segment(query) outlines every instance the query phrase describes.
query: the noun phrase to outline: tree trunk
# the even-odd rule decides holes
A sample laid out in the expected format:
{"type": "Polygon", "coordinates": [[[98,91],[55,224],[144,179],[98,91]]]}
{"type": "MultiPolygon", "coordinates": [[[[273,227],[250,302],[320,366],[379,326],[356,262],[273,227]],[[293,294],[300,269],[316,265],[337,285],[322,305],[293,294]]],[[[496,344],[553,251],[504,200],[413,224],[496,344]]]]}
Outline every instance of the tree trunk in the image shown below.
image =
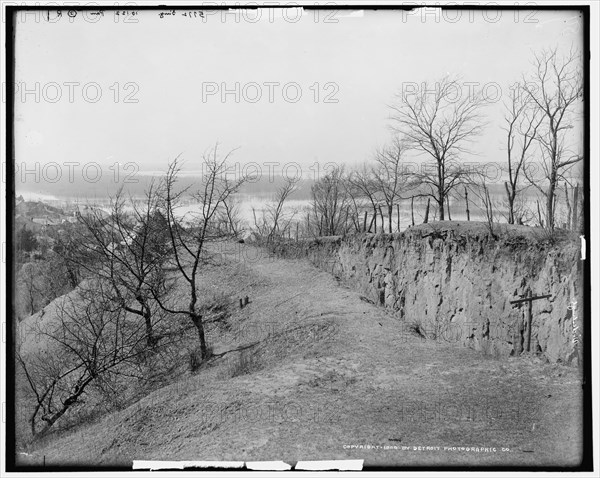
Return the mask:
{"type": "Polygon", "coordinates": [[[376,221],[376,215],[373,215],[373,216],[370,222],[367,232],[371,233],[371,230],[375,221],[376,221]]]}
{"type": "Polygon", "coordinates": [[[33,284],[31,284],[29,292],[29,299],[30,313],[31,315],[35,313],[35,297],[33,291],[33,284]]]}
{"type": "Polygon", "coordinates": [[[445,198],[443,192],[440,190],[438,194],[437,203],[438,203],[439,215],[439,220],[444,222],[445,218],[444,204],[445,198]]]}
{"type": "Polygon", "coordinates": [[[465,197],[466,211],[467,221],[470,221],[470,214],[468,198],[468,192],[466,186],[464,187],[465,197]]]}
{"type": "Polygon", "coordinates": [[[485,186],[484,186],[486,213],[487,218],[488,222],[488,227],[491,234],[494,235],[493,222],[493,206],[491,198],[489,194],[489,189],[485,186]]]}
{"type": "Polygon", "coordinates": [[[36,436],[35,419],[37,413],[35,411],[30,417],[30,424],[32,437],[34,437],[36,436]]]}
{"type": "Polygon", "coordinates": [[[348,226],[348,220],[349,210],[349,206],[347,206],[346,209],[344,220],[343,231],[343,235],[346,235],[349,229],[348,226]]]}
{"type": "Polygon", "coordinates": [[[69,280],[72,290],[73,289],[77,288],[78,283],[77,274],[69,267],[67,268],[68,272],[69,280]]]}
{"type": "Polygon", "coordinates": [[[451,215],[449,199],[449,196],[446,196],[447,207],[448,213],[448,220],[450,221],[452,220],[451,215]]]}
{"type": "Polygon", "coordinates": [[[444,188],[446,179],[445,168],[445,155],[436,157],[437,165],[437,197],[435,198],[438,205],[439,213],[439,220],[441,221],[445,220],[444,209],[445,197],[445,193],[444,188]]]}
{"type": "Polygon", "coordinates": [[[540,207],[539,200],[536,200],[538,216],[539,225],[543,228],[544,226],[544,221],[543,221],[541,212],[540,207]]]}
{"type": "Polygon", "coordinates": [[[546,196],[546,203],[547,213],[546,222],[547,228],[551,230],[554,229],[554,217],[555,213],[554,208],[555,195],[556,185],[556,175],[553,171],[550,178],[550,182],[546,196]]]}
{"type": "Polygon", "coordinates": [[[144,316],[146,333],[147,341],[147,345],[150,347],[154,347],[156,344],[156,340],[153,334],[153,329],[151,319],[151,314],[148,310],[147,314],[145,311],[144,316]]]}
{"type": "Polygon", "coordinates": [[[367,212],[366,210],[364,214],[363,227],[363,232],[366,232],[367,228],[366,230],[367,220],[367,212]]]}
{"type": "Polygon", "coordinates": [[[400,232],[400,203],[396,204],[397,208],[397,231],[400,232]]]}
{"type": "MultiPolygon", "coordinates": [[[[35,434],[36,438],[44,435],[53,425],[57,420],[65,414],[72,405],[76,404],[79,398],[83,393],[88,385],[94,380],[95,376],[92,375],[87,377],[84,381],[77,384],[72,394],[64,401],[61,409],[54,413],[49,417],[42,416],[42,418],[46,423],[45,427],[39,432],[35,434]]],[[[32,430],[36,429],[32,422],[32,430]]],[[[35,416],[31,418],[34,420],[35,416]]]]}
{"type": "Polygon", "coordinates": [[[393,209],[393,205],[388,205],[388,222],[389,220],[388,228],[388,232],[391,234],[393,231],[392,223],[393,209]]]}
{"type": "Polygon", "coordinates": [[[414,211],[414,197],[415,196],[411,197],[411,220],[412,226],[415,226],[414,211]]]}
{"type": "Polygon", "coordinates": [[[376,235],[377,231],[377,209],[378,208],[374,207],[374,232],[376,235]]]}
{"type": "Polygon", "coordinates": [[[567,183],[565,181],[565,196],[567,208],[567,219],[565,228],[569,230],[572,222],[572,209],[571,204],[569,198],[569,192],[567,183]]]}
{"type": "MultiPolygon", "coordinates": [[[[145,324],[146,338],[147,343],[148,347],[154,347],[156,344],[153,332],[152,319],[151,321],[152,313],[150,307],[148,304],[146,299],[140,294],[136,298],[137,302],[140,304],[141,308],[141,314],[144,319],[145,324]]],[[[140,311],[136,311],[139,313],[140,311]]]]}
{"type": "Polygon", "coordinates": [[[578,204],[578,198],[579,184],[578,182],[574,189],[573,196],[573,201],[572,224],[572,230],[577,231],[579,231],[578,204]]]}
{"type": "Polygon", "coordinates": [[[379,206],[379,212],[381,219],[381,232],[384,233],[385,233],[384,215],[383,214],[381,206],[379,206]]]}
{"type": "Polygon", "coordinates": [[[201,356],[202,360],[206,360],[208,358],[208,350],[205,335],[204,327],[202,319],[202,316],[196,313],[191,313],[191,319],[193,323],[197,329],[200,343],[201,352],[201,356]]]}
{"type": "Polygon", "coordinates": [[[424,223],[428,223],[429,218],[430,204],[430,198],[428,198],[428,200],[425,213],[424,223]]]}
{"type": "Polygon", "coordinates": [[[507,195],[509,216],[508,221],[509,224],[514,224],[515,222],[514,207],[514,201],[515,197],[513,193],[513,191],[511,191],[509,187],[508,182],[505,181],[504,186],[505,184],[505,188],[507,195]]]}

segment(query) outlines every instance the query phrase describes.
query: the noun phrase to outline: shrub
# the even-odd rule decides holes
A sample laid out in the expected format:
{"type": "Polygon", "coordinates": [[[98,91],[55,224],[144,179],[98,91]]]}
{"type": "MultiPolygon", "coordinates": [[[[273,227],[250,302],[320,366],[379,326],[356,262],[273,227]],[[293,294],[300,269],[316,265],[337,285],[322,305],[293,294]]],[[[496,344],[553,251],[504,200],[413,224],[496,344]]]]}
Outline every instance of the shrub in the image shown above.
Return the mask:
{"type": "Polygon", "coordinates": [[[414,320],[410,322],[407,322],[406,327],[406,329],[408,332],[421,337],[422,338],[427,338],[427,335],[424,329],[420,320],[414,320]]]}
{"type": "Polygon", "coordinates": [[[231,378],[242,375],[250,374],[258,368],[258,363],[249,350],[246,349],[241,351],[237,354],[236,359],[232,360],[229,365],[230,366],[229,373],[231,378]]]}

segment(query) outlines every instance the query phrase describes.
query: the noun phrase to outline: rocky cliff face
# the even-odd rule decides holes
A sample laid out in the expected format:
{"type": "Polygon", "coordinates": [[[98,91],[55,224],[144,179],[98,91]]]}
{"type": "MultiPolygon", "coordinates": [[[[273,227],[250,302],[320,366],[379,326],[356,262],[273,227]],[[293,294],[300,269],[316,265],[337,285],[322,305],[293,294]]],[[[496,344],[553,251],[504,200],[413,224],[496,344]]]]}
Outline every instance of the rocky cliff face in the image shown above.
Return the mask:
{"type": "Polygon", "coordinates": [[[576,359],[583,315],[580,293],[580,256],[579,241],[576,236],[548,237],[543,231],[521,226],[502,226],[493,237],[484,224],[445,222],[420,225],[399,234],[360,235],[343,238],[323,238],[313,241],[278,245],[275,252],[290,257],[306,256],[315,264],[343,279],[365,294],[365,298],[395,311],[406,333],[417,334],[429,339],[450,341],[495,355],[517,355],[528,352],[543,355],[550,361],[571,363],[576,359]],[[530,289],[533,296],[551,295],[532,302],[532,322],[530,334],[528,328],[528,303],[514,307],[510,302],[527,294],[530,289]],[[572,301],[578,301],[580,307],[573,310],[572,301]]]}

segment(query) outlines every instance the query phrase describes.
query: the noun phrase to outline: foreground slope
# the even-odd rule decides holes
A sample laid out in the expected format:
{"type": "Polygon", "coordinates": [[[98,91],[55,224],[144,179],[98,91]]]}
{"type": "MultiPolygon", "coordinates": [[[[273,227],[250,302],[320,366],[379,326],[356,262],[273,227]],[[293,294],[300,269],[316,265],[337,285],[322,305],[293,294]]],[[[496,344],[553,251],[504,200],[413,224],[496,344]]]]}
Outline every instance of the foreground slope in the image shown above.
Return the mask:
{"type": "Polygon", "coordinates": [[[55,465],[130,465],[132,460],[282,460],[292,463],[309,459],[364,459],[368,465],[392,466],[461,464],[482,465],[576,465],[581,459],[581,385],[576,369],[527,357],[498,360],[445,341],[427,341],[406,331],[391,311],[375,306],[325,272],[320,271],[307,262],[274,258],[245,244],[227,257],[251,271],[256,280],[240,285],[240,296],[249,295],[250,304],[232,315],[233,330],[213,342],[215,357],[195,374],[186,375],[127,408],[103,418],[99,422],[47,440],[21,456],[24,463],[55,465]]]}

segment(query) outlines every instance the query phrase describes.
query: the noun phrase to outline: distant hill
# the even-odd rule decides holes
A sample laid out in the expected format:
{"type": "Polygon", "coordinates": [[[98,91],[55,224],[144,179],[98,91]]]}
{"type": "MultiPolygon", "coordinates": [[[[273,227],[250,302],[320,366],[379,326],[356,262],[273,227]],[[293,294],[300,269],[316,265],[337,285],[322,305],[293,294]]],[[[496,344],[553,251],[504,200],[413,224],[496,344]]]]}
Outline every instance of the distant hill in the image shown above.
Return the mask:
{"type": "Polygon", "coordinates": [[[51,206],[40,201],[22,201],[17,204],[15,210],[15,215],[22,215],[30,218],[37,217],[43,217],[47,216],[55,218],[58,218],[64,214],[64,210],[51,206]]]}
{"type": "MultiPolygon", "coordinates": [[[[96,183],[89,183],[82,180],[71,182],[66,180],[45,184],[41,189],[39,183],[16,183],[15,188],[18,194],[41,194],[58,200],[75,199],[88,199],[94,202],[101,202],[106,201],[108,197],[115,195],[120,187],[123,187],[124,192],[135,197],[143,196],[152,181],[161,178],[157,176],[140,175],[134,179],[138,182],[119,183],[103,178],[96,183]]],[[[267,174],[263,174],[259,179],[244,183],[240,189],[240,193],[244,195],[271,198],[284,183],[285,179],[281,176],[275,175],[271,177],[267,174]]],[[[190,192],[197,190],[201,184],[202,178],[198,176],[181,176],[177,183],[177,188],[183,189],[190,186],[190,192]]],[[[308,199],[310,195],[310,189],[314,181],[310,179],[300,179],[297,184],[297,189],[294,195],[294,199],[308,199]]],[[[26,204],[31,204],[31,201],[25,201],[26,204]]]]}

